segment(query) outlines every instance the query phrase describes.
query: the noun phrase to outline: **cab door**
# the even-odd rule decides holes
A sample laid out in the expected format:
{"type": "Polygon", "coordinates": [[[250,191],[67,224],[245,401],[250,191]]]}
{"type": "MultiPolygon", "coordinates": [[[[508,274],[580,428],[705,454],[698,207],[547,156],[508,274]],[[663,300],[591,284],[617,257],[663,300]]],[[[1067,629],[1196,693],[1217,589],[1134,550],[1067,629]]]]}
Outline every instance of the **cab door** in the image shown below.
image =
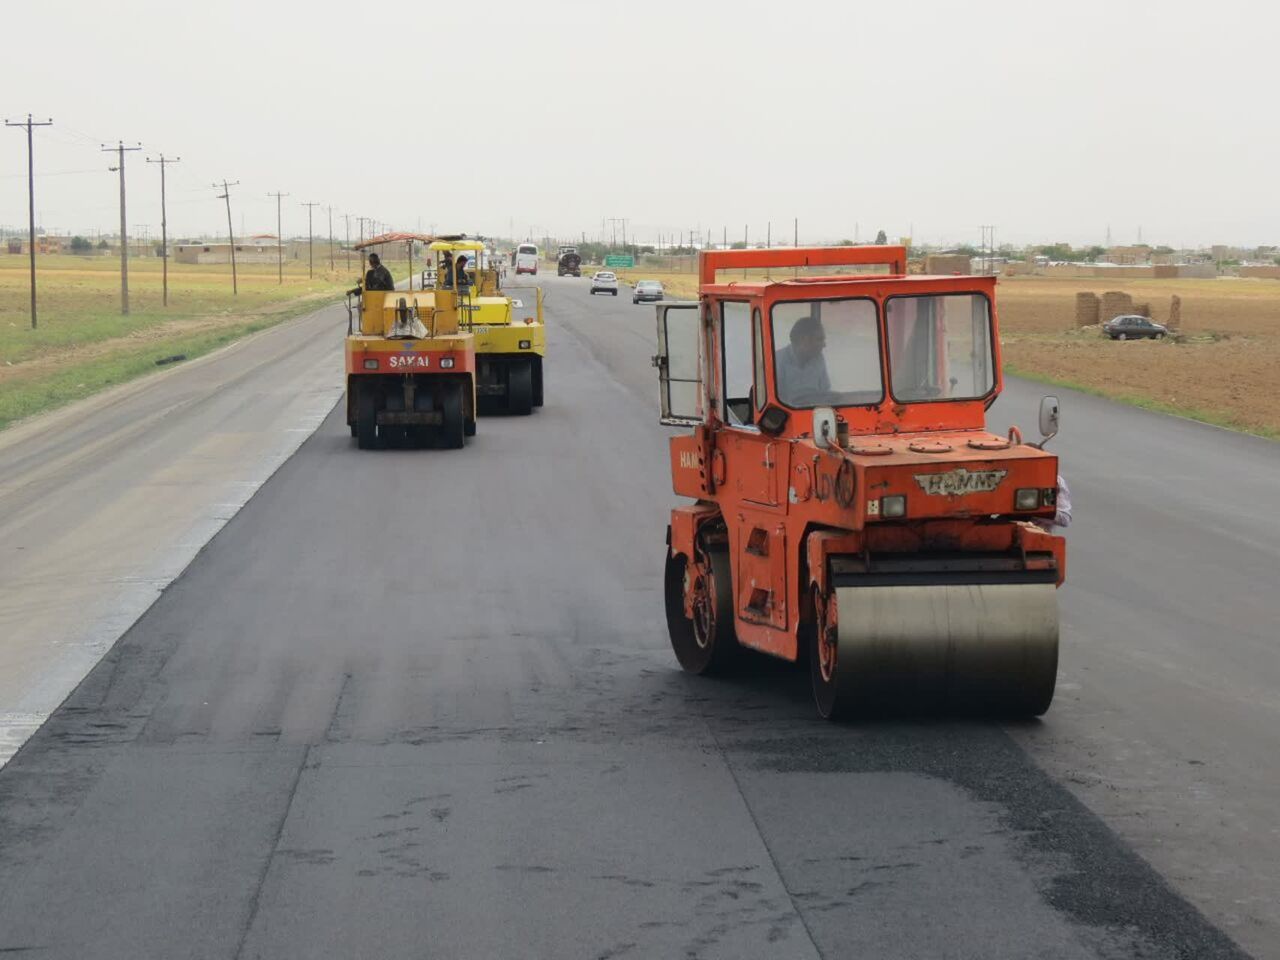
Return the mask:
{"type": "Polygon", "coordinates": [[[657,306],[657,335],[658,351],[651,361],[659,372],[661,414],[660,423],[672,426],[696,426],[706,422],[703,386],[704,350],[705,339],[700,320],[700,305],[697,301],[664,303],[657,306]]]}
{"type": "Polygon", "coordinates": [[[746,301],[723,301],[719,304],[720,376],[721,419],[729,429],[723,432],[721,440],[729,466],[727,479],[744,501],[775,508],[779,506],[779,477],[786,475],[787,466],[778,462],[786,456],[789,447],[761,432],[755,421],[763,384],[757,384],[757,338],[754,333],[753,318],[760,314],[746,301]]]}

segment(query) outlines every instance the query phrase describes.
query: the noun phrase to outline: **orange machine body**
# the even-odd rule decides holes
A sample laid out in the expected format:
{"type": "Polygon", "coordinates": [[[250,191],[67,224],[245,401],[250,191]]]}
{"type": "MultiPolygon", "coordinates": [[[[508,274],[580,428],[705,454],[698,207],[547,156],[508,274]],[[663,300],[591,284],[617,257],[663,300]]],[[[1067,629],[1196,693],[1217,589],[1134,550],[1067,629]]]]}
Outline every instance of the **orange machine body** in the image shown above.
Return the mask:
{"type": "MultiPolygon", "coordinates": [[[[814,620],[814,589],[825,594],[839,577],[916,577],[921,583],[948,582],[949,570],[966,569],[965,582],[1000,582],[1000,578],[1034,576],[1060,584],[1065,576],[1065,541],[1047,530],[1054,516],[1059,464],[1053,453],[985,429],[985,412],[1002,388],[994,277],[908,275],[902,247],[853,247],[702,253],[699,304],[700,337],[698,417],[683,420],[694,428],[669,440],[674,493],[695,500],[671,511],[670,554],[696,566],[709,538],[730,557],[735,631],[739,643],[789,660],[798,657],[801,626],[814,620]],[[773,307],[794,301],[861,301],[867,317],[874,310],[883,392],[878,401],[831,406],[838,428],[825,443],[814,436],[814,411],[786,403],[779,391],[773,307]],[[980,397],[908,399],[895,397],[888,312],[891,298],[953,296],[985,297],[990,320],[989,388],[980,397]],[[752,393],[746,423],[730,422],[725,354],[730,312],[751,325],[752,393]],[[853,273],[722,282],[718,271],[883,265],[885,273],[853,273]],[[885,499],[903,498],[902,515],[886,516],[885,499]],[[1035,507],[1019,506],[1015,496],[1040,491],[1035,507]]],[[[945,357],[927,357],[938,380],[946,383],[945,357]]],[[[694,617],[694,600],[686,586],[685,616],[694,617]]]]}

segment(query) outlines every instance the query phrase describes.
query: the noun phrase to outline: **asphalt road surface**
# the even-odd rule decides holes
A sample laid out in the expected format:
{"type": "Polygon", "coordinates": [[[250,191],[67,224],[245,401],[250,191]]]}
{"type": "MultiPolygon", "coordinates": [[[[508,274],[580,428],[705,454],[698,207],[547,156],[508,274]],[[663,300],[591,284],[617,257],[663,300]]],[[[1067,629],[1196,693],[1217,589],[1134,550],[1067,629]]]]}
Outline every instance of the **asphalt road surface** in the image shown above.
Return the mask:
{"type": "MultiPolygon", "coordinates": [[[[586,294],[586,281],[550,279],[547,406],[529,418],[485,419],[464,451],[356,451],[337,412],[248,501],[0,773],[0,949],[45,957],[542,957],[1211,958],[1278,955],[1276,793],[1275,573],[1280,530],[1272,508],[1280,453],[1261,442],[1072,395],[1058,442],[1075,496],[1060,696],[1045,721],[1012,727],[951,719],[831,725],[815,719],[806,674],[762,659],[736,679],[709,682],[678,673],[667,644],[661,593],[663,537],[672,494],[651,369],[653,309],[586,294]]],[[[1038,390],[1014,383],[996,411],[1033,419],[1038,390]]]]}

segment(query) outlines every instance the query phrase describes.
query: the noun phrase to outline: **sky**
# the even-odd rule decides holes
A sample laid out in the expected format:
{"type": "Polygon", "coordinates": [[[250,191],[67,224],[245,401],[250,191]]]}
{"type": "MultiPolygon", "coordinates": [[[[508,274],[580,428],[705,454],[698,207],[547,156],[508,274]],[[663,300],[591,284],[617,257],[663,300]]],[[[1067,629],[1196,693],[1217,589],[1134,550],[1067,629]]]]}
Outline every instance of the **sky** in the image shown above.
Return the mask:
{"type": "MultiPolygon", "coordinates": [[[[143,146],[125,157],[131,235],[160,234],[159,168],[145,157],[181,156],[168,173],[168,221],[175,238],[226,230],[226,210],[211,184],[228,179],[235,232],[275,232],[276,191],[283,191],[284,233],[306,235],[308,202],[313,202],[316,234],[326,233],[330,206],[341,238],[347,213],[408,230],[592,239],[622,230],[641,243],[676,234],[789,241],[798,220],[800,242],[911,236],[919,244],[979,244],[982,224],[994,225],[997,243],[1138,241],[1175,246],[1280,244],[1277,38],[1280,6],[1266,1],[942,2],[609,2],[414,2],[350,3],[225,0],[221,3],[44,0],[5,6],[6,44],[0,117],[54,119],[35,133],[37,218],[57,233],[116,232],[119,184],[102,143],[143,146]]],[[[24,229],[27,217],[25,133],[0,129],[0,226],[24,229]]]]}

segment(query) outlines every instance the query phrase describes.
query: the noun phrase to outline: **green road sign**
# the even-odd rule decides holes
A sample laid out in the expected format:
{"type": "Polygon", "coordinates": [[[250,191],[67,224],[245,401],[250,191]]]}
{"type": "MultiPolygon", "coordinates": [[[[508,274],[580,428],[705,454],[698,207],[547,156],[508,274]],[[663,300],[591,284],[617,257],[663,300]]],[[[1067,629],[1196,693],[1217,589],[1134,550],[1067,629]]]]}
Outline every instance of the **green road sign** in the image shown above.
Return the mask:
{"type": "Polygon", "coordinates": [[[608,267],[612,267],[631,268],[635,266],[634,256],[628,255],[606,255],[604,265],[608,267]]]}

